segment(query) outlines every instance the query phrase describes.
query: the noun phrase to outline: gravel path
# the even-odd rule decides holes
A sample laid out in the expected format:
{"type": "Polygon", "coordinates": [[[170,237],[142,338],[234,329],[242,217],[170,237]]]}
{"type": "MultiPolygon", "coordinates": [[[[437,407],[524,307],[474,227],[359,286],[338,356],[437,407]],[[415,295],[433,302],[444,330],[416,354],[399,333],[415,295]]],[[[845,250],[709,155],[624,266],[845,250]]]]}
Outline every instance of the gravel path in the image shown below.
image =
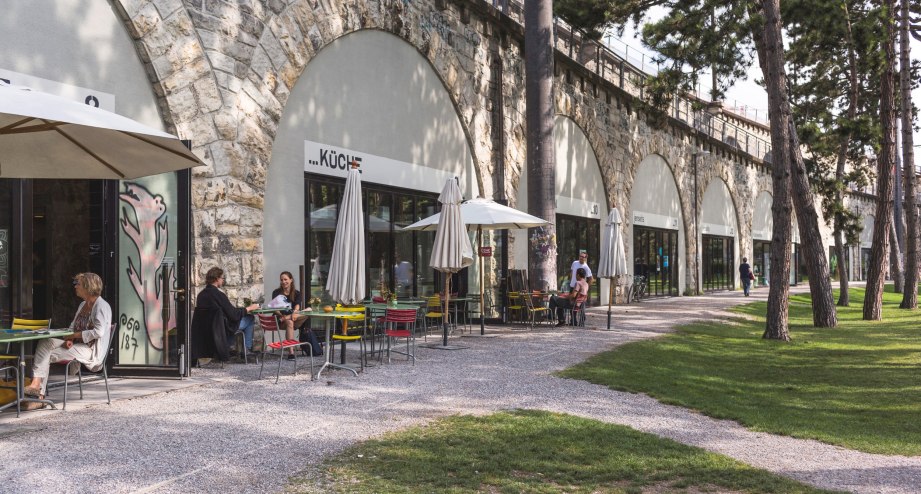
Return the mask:
{"type": "Polygon", "coordinates": [[[721,308],[767,295],[763,289],[747,300],[736,293],[645,302],[637,306],[615,308],[615,331],[591,330],[604,324],[606,314],[598,308],[589,314],[588,329],[545,329],[533,331],[486,328],[496,338],[452,338],[452,343],[467,345],[468,349],[453,351],[419,348],[416,366],[395,360],[392,365],[375,366],[356,378],[343,371],[333,371],[312,383],[306,375],[284,376],[277,386],[270,380],[257,380],[258,366],[232,365],[225,369],[196,369],[196,374],[218,379],[210,384],[63,413],[30,414],[20,420],[24,432],[0,438],[0,492],[278,492],[290,476],[359,440],[449,414],[483,414],[511,408],[543,409],[617,423],[707,449],[819,487],[866,493],[917,493],[921,485],[921,458],[865,454],[817,442],[749,431],[732,422],[712,419],[681,408],[662,404],[646,396],[613,391],[597,385],[553,377],[548,374],[622,343],[666,333],[673,324],[728,315],[721,308]]]}

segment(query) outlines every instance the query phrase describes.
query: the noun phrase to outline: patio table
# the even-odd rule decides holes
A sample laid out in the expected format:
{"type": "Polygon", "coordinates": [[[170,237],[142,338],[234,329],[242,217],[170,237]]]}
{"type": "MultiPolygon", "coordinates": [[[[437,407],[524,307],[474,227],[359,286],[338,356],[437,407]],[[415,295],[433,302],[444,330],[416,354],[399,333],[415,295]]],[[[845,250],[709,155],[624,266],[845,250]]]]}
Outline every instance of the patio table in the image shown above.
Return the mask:
{"type": "Polygon", "coordinates": [[[336,364],[332,358],[331,344],[332,340],[331,326],[335,326],[335,324],[330,325],[329,322],[334,322],[338,319],[354,316],[360,311],[337,311],[335,310],[331,312],[319,311],[299,311],[297,312],[310,318],[320,318],[324,320],[326,348],[325,355],[325,360],[317,374],[318,379],[322,372],[328,367],[338,368],[351,371],[357,377],[358,371],[352,367],[344,364],[336,364]]]}
{"type": "Polygon", "coordinates": [[[30,341],[35,341],[52,338],[59,338],[74,335],[70,329],[33,330],[3,329],[0,332],[0,344],[5,343],[18,343],[20,351],[20,356],[19,361],[20,369],[17,380],[17,399],[6,405],[0,406],[0,411],[13,406],[24,403],[33,402],[43,403],[49,405],[53,408],[56,408],[51,400],[26,397],[20,394],[24,387],[25,349],[25,342],[30,341]]]}

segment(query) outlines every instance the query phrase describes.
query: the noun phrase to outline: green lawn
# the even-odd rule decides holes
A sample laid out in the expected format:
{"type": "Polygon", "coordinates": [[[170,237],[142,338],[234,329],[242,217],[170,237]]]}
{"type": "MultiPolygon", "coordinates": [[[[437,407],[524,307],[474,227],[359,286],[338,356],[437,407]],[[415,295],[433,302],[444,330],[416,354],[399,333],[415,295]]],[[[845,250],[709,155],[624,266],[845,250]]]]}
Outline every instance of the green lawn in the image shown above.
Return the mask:
{"type": "Polygon", "coordinates": [[[448,493],[471,492],[506,493],[602,493],[682,492],[795,493],[824,492],[743,464],[729,458],[623,427],[572,416],[534,411],[517,411],[482,417],[458,416],[441,419],[427,426],[413,428],[359,444],[326,461],[321,467],[323,479],[318,483],[316,478],[294,478],[289,481],[287,492],[412,493],[448,493]]]}
{"type": "Polygon", "coordinates": [[[813,329],[809,295],[790,297],[791,343],[762,340],[766,303],[755,303],[736,308],[736,312],[756,317],[754,321],[741,317],[729,322],[692,324],[679,328],[677,333],[660,338],[628,344],[592,358],[560,373],[567,378],[582,379],[620,390],[646,393],[664,402],[695,409],[711,416],[736,420],[752,429],[804,438],[812,438],[862,451],[887,454],[921,455],[921,312],[897,309],[902,295],[885,292],[882,322],[861,321],[863,289],[851,289],[852,307],[839,309],[839,328],[813,329]]]}

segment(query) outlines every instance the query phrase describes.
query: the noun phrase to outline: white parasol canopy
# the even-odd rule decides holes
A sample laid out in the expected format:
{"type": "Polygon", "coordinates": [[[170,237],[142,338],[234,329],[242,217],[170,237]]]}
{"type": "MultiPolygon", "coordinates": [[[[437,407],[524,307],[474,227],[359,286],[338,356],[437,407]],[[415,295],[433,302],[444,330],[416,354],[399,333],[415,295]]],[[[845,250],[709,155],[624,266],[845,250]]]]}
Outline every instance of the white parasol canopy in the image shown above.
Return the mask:
{"type": "MultiPolygon", "coordinates": [[[[600,255],[598,274],[600,278],[612,279],[619,276],[627,274],[627,262],[621,229],[622,219],[617,207],[611,209],[607,219],[602,237],[602,249],[600,255]]],[[[608,329],[610,329],[611,309],[614,289],[613,282],[609,288],[608,329]]]]}
{"type": "Polygon", "coordinates": [[[130,179],[189,168],[203,163],[175,136],[146,126],[126,117],[71,100],[19,86],[14,86],[0,82],[0,178],[99,179],[130,179]]]}
{"type": "MultiPolygon", "coordinates": [[[[514,229],[521,229],[547,225],[549,222],[537,217],[507,206],[502,205],[492,200],[483,198],[474,198],[461,203],[460,210],[464,222],[471,231],[480,227],[487,230],[514,229]]],[[[404,230],[415,230],[426,231],[435,230],[440,220],[441,212],[404,227],[404,230]]]]}
{"type": "Polygon", "coordinates": [[[362,206],[360,174],[355,163],[349,172],[346,181],[332,252],[326,288],[332,298],[341,304],[357,304],[365,297],[365,261],[364,222],[362,206]]]}
{"type": "MultiPolygon", "coordinates": [[[[469,230],[477,229],[478,246],[482,247],[482,230],[522,229],[543,226],[550,223],[540,218],[484,198],[473,198],[461,204],[460,209],[463,220],[469,230]]],[[[404,228],[404,230],[434,230],[440,221],[440,212],[404,228]]],[[[484,279],[483,259],[480,255],[480,308],[484,307],[483,291],[484,279]]],[[[481,312],[480,323],[481,335],[485,335],[484,317],[481,312]]]]}
{"type": "MultiPolygon", "coordinates": [[[[462,194],[455,180],[450,178],[446,184],[438,199],[442,204],[442,210],[440,220],[438,224],[429,266],[444,273],[455,273],[473,263],[473,252],[469,237],[463,221],[460,206],[462,199],[462,194]]],[[[449,284],[449,276],[445,276],[445,296],[443,314],[443,346],[447,348],[447,332],[449,299],[450,295],[449,284]]]]}

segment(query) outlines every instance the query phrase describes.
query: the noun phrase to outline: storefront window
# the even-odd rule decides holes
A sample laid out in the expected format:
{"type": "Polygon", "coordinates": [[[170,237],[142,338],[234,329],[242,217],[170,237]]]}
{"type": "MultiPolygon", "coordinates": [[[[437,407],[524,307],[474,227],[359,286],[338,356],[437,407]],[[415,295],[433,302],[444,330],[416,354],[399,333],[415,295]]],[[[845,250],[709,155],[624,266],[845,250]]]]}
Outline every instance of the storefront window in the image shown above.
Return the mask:
{"type": "Polygon", "coordinates": [[[674,230],[669,230],[645,227],[634,227],[634,275],[645,277],[647,285],[647,294],[651,296],[675,296],[679,295],[678,286],[678,232],[674,230]]]}
{"type": "MultiPolygon", "coordinates": [[[[428,266],[435,232],[403,231],[404,227],[438,212],[437,195],[408,192],[370,184],[363,184],[363,207],[365,211],[367,287],[369,296],[379,295],[381,284],[401,297],[432,295],[437,292],[435,274],[428,266]]],[[[342,197],[344,181],[314,178],[308,174],[305,179],[308,223],[306,234],[306,248],[311,267],[309,297],[317,296],[329,300],[329,296],[325,289],[338,218],[338,206],[342,197]]]]}
{"type": "Polygon", "coordinates": [[[3,178],[0,182],[0,326],[9,327],[12,321],[12,281],[11,262],[13,243],[12,244],[13,225],[12,188],[15,181],[3,178]]]}
{"type": "Polygon", "coordinates": [[[734,288],[734,275],[736,267],[732,237],[709,235],[702,235],[702,275],[704,291],[730,290],[734,288]]]}

